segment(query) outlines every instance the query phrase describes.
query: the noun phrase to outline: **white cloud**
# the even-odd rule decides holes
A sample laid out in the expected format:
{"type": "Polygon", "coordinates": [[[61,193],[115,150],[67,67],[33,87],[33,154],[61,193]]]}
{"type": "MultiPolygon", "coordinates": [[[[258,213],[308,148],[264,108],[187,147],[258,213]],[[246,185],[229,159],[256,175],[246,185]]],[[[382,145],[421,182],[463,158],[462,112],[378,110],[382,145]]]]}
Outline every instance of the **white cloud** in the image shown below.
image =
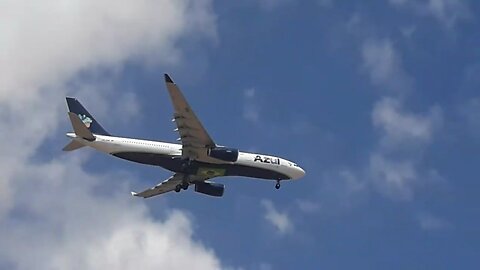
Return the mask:
{"type": "Polygon", "coordinates": [[[80,100],[95,117],[99,122],[107,122],[101,120],[108,120],[107,126],[108,124],[109,127],[118,123],[124,125],[131,120],[135,119],[136,120],[142,117],[140,113],[141,109],[140,101],[136,93],[136,92],[128,90],[120,92],[111,80],[115,80],[117,76],[103,76],[102,79],[96,78],[85,82],[75,83],[74,85],[75,91],[74,96],[80,100]],[[94,108],[96,110],[91,110],[90,108],[94,108]],[[108,103],[108,107],[104,105],[108,103]]]}
{"type": "Polygon", "coordinates": [[[325,8],[326,7],[331,7],[333,4],[333,0],[317,0],[317,2],[320,6],[325,8]]]}
{"type": "Polygon", "coordinates": [[[210,10],[209,1],[200,1],[142,0],[120,4],[116,1],[82,1],[78,0],[65,3],[54,1],[30,1],[8,1],[2,5],[2,16],[0,16],[0,31],[3,37],[0,41],[2,51],[0,64],[1,80],[0,100],[25,99],[36,94],[38,86],[49,86],[63,81],[77,72],[88,68],[111,67],[128,60],[139,59],[163,63],[177,63],[181,55],[176,46],[177,40],[187,34],[197,36],[214,35],[215,31],[214,17],[210,10]]]}
{"type": "Polygon", "coordinates": [[[372,114],[372,122],[381,132],[380,142],[372,153],[369,162],[369,173],[374,187],[385,196],[392,199],[405,201],[413,199],[415,189],[420,186],[438,177],[430,176],[425,172],[420,172],[423,170],[419,164],[421,160],[422,149],[433,140],[434,134],[439,128],[442,123],[442,116],[440,108],[436,106],[430,108],[429,112],[424,114],[414,114],[405,110],[398,99],[390,98],[383,98],[375,104],[372,114]]]}
{"type": "Polygon", "coordinates": [[[388,0],[391,4],[397,7],[405,7],[410,9],[419,15],[424,16],[431,17],[435,19],[448,28],[454,27],[459,20],[463,20],[471,18],[471,12],[468,6],[468,1],[460,0],[430,0],[426,1],[414,0],[388,0]]]}
{"type": "Polygon", "coordinates": [[[356,173],[351,170],[344,168],[332,173],[326,173],[322,178],[319,195],[321,208],[320,209],[322,212],[335,213],[335,212],[349,210],[363,200],[368,191],[368,182],[360,178],[358,173],[356,173]]]}
{"type": "Polygon", "coordinates": [[[271,264],[267,263],[260,263],[260,265],[258,267],[259,270],[272,270],[273,268],[273,266],[271,264]]]}
{"type": "Polygon", "coordinates": [[[396,5],[401,5],[405,4],[410,0],[389,0],[390,3],[396,5]]]}
{"type": "Polygon", "coordinates": [[[380,154],[376,153],[370,157],[370,163],[369,163],[372,182],[373,186],[382,194],[386,197],[391,199],[404,201],[413,199],[414,194],[414,189],[417,185],[418,175],[417,171],[411,160],[400,161],[395,159],[391,160],[380,154]]]}
{"type": "Polygon", "coordinates": [[[297,207],[298,205],[299,210],[305,213],[314,213],[320,210],[321,208],[320,204],[316,202],[302,199],[300,199],[296,201],[297,207]]]}
{"type": "Polygon", "coordinates": [[[283,213],[278,211],[270,200],[262,200],[261,203],[264,207],[266,211],[265,216],[265,218],[270,224],[274,226],[278,233],[283,234],[285,234],[293,230],[293,224],[290,219],[286,212],[283,213]]]}
{"type": "MultiPolygon", "coordinates": [[[[372,125],[380,131],[380,140],[371,153],[368,163],[367,174],[374,189],[386,197],[395,200],[407,201],[414,198],[415,189],[432,179],[420,165],[422,151],[426,145],[430,144],[443,122],[441,107],[433,106],[423,113],[414,113],[405,108],[404,103],[407,93],[414,92],[413,79],[403,68],[400,54],[394,47],[392,42],[388,39],[369,39],[362,44],[362,53],[364,66],[369,72],[370,78],[373,84],[389,90],[388,95],[381,98],[375,103],[372,112],[372,125]]],[[[399,4],[403,1],[395,1],[399,4]]]]}
{"type": "Polygon", "coordinates": [[[410,39],[415,33],[417,29],[418,28],[414,25],[410,25],[410,26],[401,27],[400,30],[400,31],[402,34],[406,39],[410,39]]]}
{"type": "Polygon", "coordinates": [[[255,98],[256,92],[255,88],[249,88],[244,90],[244,102],[243,115],[244,119],[255,124],[259,122],[260,118],[260,114],[258,104],[257,106],[255,98]]]}
{"type": "Polygon", "coordinates": [[[447,221],[445,220],[428,213],[422,213],[418,215],[418,220],[420,228],[427,231],[432,231],[443,230],[447,229],[451,227],[451,224],[447,221]]]}
{"type": "Polygon", "coordinates": [[[426,115],[415,114],[405,111],[402,107],[400,100],[392,98],[383,98],[375,104],[372,114],[372,121],[375,127],[380,128],[384,134],[383,139],[383,145],[395,145],[401,143],[414,143],[419,142],[423,143],[430,142],[433,136],[434,131],[441,125],[442,119],[440,107],[436,106],[432,107],[426,115]]]}
{"type": "Polygon", "coordinates": [[[219,269],[221,265],[214,252],[192,238],[193,231],[190,219],[185,213],[172,208],[162,220],[154,220],[143,202],[128,195],[129,176],[124,173],[109,173],[102,175],[89,174],[82,169],[82,162],[78,158],[70,156],[39,165],[30,164],[26,170],[19,170],[14,177],[18,182],[13,200],[14,208],[0,223],[0,234],[2,241],[0,248],[0,261],[13,265],[15,269],[131,269],[135,268],[148,269],[183,269],[187,268],[204,269],[219,269]],[[185,256],[189,256],[189,260],[185,260],[185,256]]]}
{"type": "Polygon", "coordinates": [[[469,129],[473,134],[480,134],[480,98],[476,97],[469,100],[465,103],[461,105],[463,105],[460,109],[460,113],[464,118],[469,129]]]}
{"type": "Polygon", "coordinates": [[[412,86],[412,80],[403,69],[400,56],[393,46],[391,40],[387,39],[367,39],[362,45],[361,50],[364,66],[368,71],[373,84],[386,89],[387,90],[399,93],[411,90],[412,86]]]}
{"type": "MultiPolygon", "coordinates": [[[[153,218],[142,201],[131,198],[128,193],[131,177],[119,173],[91,174],[84,171],[81,157],[84,152],[80,151],[69,157],[59,155],[52,160],[36,159],[38,148],[55,133],[60,122],[66,123],[64,96],[79,91],[68,84],[80,73],[94,73],[99,70],[120,71],[127,60],[140,63],[181,64],[182,56],[181,49],[176,46],[180,38],[215,37],[215,17],[212,13],[210,1],[170,0],[143,0],[119,4],[112,0],[104,1],[82,0],[64,2],[63,1],[3,1],[0,13],[0,108],[0,145],[2,152],[0,159],[0,220],[0,265],[8,265],[15,269],[129,269],[133,268],[152,269],[164,268],[175,269],[219,269],[221,265],[215,254],[192,237],[193,232],[190,219],[185,213],[175,210],[159,221],[153,218]]],[[[135,115],[138,109],[137,96],[132,93],[114,92],[96,81],[83,89],[85,97],[100,97],[106,113],[115,113],[116,103],[106,97],[115,96],[129,111],[122,116],[135,115]]],[[[101,80],[112,79],[116,76],[107,76],[101,80]]]]}
{"type": "Polygon", "coordinates": [[[270,11],[274,9],[285,5],[293,2],[293,0],[258,0],[259,2],[260,7],[268,11],[270,11]]]}
{"type": "MultiPolygon", "coordinates": [[[[157,57],[159,63],[170,63],[177,60],[180,53],[179,49],[174,48],[175,43],[186,35],[190,36],[194,34],[198,36],[212,35],[215,31],[214,17],[210,10],[209,1],[158,1],[144,0],[121,5],[114,1],[73,1],[68,4],[62,4],[55,1],[44,1],[40,2],[33,1],[8,1],[2,5],[2,16],[0,16],[0,30],[4,38],[0,39],[0,104],[0,127],[8,127],[8,131],[0,134],[1,141],[10,142],[4,148],[4,154],[1,158],[4,164],[24,162],[59,123],[60,115],[65,116],[64,107],[65,84],[79,72],[98,67],[117,69],[127,60],[135,60],[157,57]]],[[[6,182],[10,177],[3,177],[0,183],[2,190],[2,209],[7,207],[11,189],[6,182]]],[[[102,91],[92,86],[90,95],[102,96],[95,91],[102,91]]],[[[127,100],[136,100],[131,94],[127,100]]],[[[3,175],[9,175],[8,169],[3,175]]],[[[110,104],[103,104],[106,108],[110,104]]]]}

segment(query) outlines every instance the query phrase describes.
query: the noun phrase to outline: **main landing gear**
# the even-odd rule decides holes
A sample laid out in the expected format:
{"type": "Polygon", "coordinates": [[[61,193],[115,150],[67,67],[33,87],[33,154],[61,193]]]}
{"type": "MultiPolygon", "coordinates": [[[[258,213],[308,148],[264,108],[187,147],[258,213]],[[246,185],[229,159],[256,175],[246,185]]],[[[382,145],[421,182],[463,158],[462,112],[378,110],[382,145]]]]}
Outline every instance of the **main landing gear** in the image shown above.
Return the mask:
{"type": "Polygon", "coordinates": [[[280,189],[281,185],[280,184],[280,180],[277,180],[277,182],[275,186],[275,187],[277,190],[280,189]]]}
{"type": "Polygon", "coordinates": [[[180,189],[187,190],[189,185],[188,183],[181,183],[183,184],[179,184],[175,187],[175,191],[178,192],[179,192],[182,190],[180,189]]]}
{"type": "Polygon", "coordinates": [[[188,182],[184,182],[180,184],[179,184],[175,187],[175,191],[178,192],[182,191],[181,190],[181,189],[186,190],[188,189],[189,185],[189,183],[188,182]]]}

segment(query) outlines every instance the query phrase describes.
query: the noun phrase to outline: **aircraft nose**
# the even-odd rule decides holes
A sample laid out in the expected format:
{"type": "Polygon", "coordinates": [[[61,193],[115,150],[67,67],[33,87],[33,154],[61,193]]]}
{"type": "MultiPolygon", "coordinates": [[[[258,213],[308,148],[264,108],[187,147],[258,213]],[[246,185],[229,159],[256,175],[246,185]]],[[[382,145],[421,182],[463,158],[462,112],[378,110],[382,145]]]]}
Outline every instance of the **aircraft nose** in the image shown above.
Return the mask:
{"type": "Polygon", "coordinates": [[[303,177],[306,173],[304,169],[302,168],[300,168],[302,172],[302,175],[303,177]]]}
{"type": "Polygon", "coordinates": [[[303,168],[299,167],[298,168],[300,172],[300,177],[299,178],[303,177],[305,174],[305,170],[303,168]]]}
{"type": "Polygon", "coordinates": [[[301,178],[305,175],[305,170],[298,166],[296,167],[295,168],[295,172],[293,177],[291,178],[295,180],[301,178]]]}

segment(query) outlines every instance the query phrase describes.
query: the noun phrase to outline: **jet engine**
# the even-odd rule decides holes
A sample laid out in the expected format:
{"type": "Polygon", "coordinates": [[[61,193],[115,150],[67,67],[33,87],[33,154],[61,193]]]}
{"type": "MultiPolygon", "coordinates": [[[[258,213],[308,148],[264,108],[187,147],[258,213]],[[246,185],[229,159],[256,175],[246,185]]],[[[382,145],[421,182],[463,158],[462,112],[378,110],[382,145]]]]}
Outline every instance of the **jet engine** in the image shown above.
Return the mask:
{"type": "Polygon", "coordinates": [[[208,149],[207,153],[210,157],[221,160],[229,162],[233,162],[237,161],[239,153],[238,149],[229,148],[221,147],[216,147],[208,149]]]}
{"type": "Polygon", "coordinates": [[[224,185],[222,184],[211,182],[199,182],[195,184],[195,191],[201,193],[212,196],[219,197],[223,196],[224,190],[224,185]]]}

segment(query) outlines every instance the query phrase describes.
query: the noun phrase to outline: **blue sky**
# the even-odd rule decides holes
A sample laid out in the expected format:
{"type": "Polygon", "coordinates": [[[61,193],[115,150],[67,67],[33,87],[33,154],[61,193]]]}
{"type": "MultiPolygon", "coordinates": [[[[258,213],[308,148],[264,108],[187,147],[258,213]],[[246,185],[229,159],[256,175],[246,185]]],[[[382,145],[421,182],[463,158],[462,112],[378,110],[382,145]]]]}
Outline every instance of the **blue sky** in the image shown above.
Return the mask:
{"type": "Polygon", "coordinates": [[[5,29],[14,39],[2,43],[6,52],[1,70],[6,72],[0,97],[2,126],[14,126],[13,130],[3,129],[3,140],[16,136],[10,144],[2,143],[4,150],[0,218],[0,235],[7,241],[0,245],[0,269],[29,269],[33,265],[47,269],[67,268],[98,269],[103,268],[130,269],[142,260],[142,267],[256,269],[478,269],[480,262],[478,192],[480,185],[477,178],[480,126],[480,38],[477,2],[456,0],[394,0],[351,3],[344,1],[248,0],[238,4],[227,1],[147,1],[111,10],[108,5],[63,7],[57,8],[55,2],[29,13],[16,4],[6,3],[5,29]],[[281,190],[274,190],[274,182],[232,177],[217,180],[227,186],[223,199],[205,197],[191,191],[144,200],[132,199],[127,191],[151,186],[171,175],[161,168],[141,166],[84,149],[67,155],[59,151],[67,141],[63,133],[70,128],[65,114],[64,95],[76,95],[111,134],[170,141],[177,139],[171,119],[172,109],[163,81],[165,71],[178,83],[215,142],[244,150],[275,154],[298,162],[308,173],[302,180],[283,183],[281,190]],[[48,16],[50,10],[66,22],[63,28],[48,16]],[[21,252],[32,254],[31,263],[18,256],[21,252]],[[36,47],[32,44],[36,28],[40,32],[36,47]],[[33,59],[31,65],[19,65],[26,59],[33,59]],[[155,240],[142,244],[138,237],[155,240]],[[31,123],[31,114],[40,120],[31,123]],[[29,239],[31,245],[18,244],[29,239]]]}

